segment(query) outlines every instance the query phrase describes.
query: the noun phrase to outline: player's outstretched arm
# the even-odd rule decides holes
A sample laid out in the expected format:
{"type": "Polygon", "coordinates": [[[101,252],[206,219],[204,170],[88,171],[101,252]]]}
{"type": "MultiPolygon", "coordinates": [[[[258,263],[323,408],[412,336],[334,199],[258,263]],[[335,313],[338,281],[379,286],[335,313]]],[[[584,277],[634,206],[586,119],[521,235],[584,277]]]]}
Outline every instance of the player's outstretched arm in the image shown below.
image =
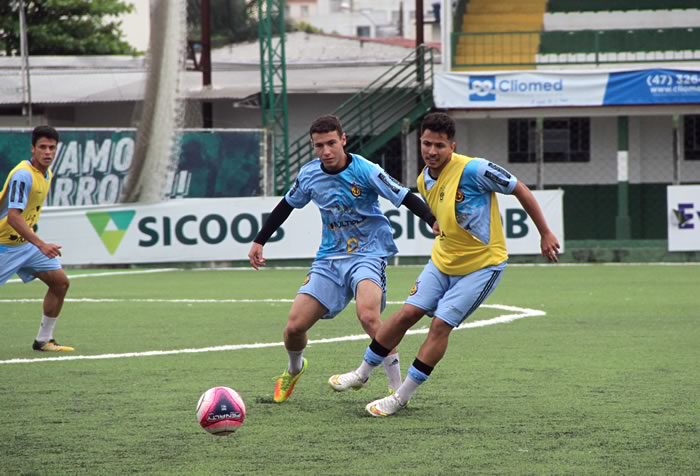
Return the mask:
{"type": "Polygon", "coordinates": [[[535,224],[541,236],[541,254],[552,262],[558,262],[558,254],[560,247],[559,240],[549,228],[541,208],[532,193],[524,183],[518,181],[513,193],[535,224]]]}
{"type": "Polygon", "coordinates": [[[61,246],[56,244],[44,242],[32,229],[25,221],[21,214],[22,210],[14,208],[10,208],[8,211],[8,224],[21,236],[28,242],[36,246],[43,254],[49,258],[54,258],[61,255],[61,246]]]}
{"type": "Polygon", "coordinates": [[[401,204],[405,206],[415,215],[427,223],[432,229],[437,221],[431,210],[425,202],[412,193],[407,193],[401,204]]]}
{"type": "Polygon", "coordinates": [[[271,213],[260,231],[255,238],[248,254],[249,260],[252,267],[257,270],[261,267],[265,266],[265,259],[263,255],[263,246],[284,222],[290,215],[294,208],[287,202],[285,198],[282,199],[271,213]]]}

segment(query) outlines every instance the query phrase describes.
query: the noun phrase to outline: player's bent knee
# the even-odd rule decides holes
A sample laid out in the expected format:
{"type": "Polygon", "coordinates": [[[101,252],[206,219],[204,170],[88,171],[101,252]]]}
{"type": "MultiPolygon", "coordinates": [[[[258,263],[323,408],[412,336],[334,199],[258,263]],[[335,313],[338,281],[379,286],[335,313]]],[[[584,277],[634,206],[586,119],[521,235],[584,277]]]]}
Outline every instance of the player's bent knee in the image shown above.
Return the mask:
{"type": "Polygon", "coordinates": [[[311,326],[302,318],[295,318],[294,316],[290,315],[285,328],[285,335],[299,336],[305,334],[311,326]]]}
{"type": "Polygon", "coordinates": [[[380,315],[372,312],[366,313],[358,313],[358,318],[363,325],[372,326],[379,326],[381,323],[380,315]]]}
{"type": "Polygon", "coordinates": [[[56,294],[60,294],[65,295],[70,287],[70,282],[68,278],[64,275],[63,277],[57,279],[51,283],[50,287],[52,291],[56,294]]]}

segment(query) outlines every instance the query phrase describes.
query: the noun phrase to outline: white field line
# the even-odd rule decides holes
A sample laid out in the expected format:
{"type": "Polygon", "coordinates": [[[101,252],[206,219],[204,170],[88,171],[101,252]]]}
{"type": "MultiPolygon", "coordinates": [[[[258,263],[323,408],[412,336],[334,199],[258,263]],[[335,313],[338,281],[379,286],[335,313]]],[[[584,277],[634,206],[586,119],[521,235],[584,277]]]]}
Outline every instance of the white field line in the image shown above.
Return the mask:
{"type": "MultiPolygon", "coordinates": [[[[225,271],[256,271],[249,267],[220,267],[216,268],[163,268],[140,270],[118,271],[78,274],[68,274],[70,280],[75,279],[91,277],[106,277],[122,275],[132,275],[182,271],[187,270],[197,272],[216,271],[220,272],[225,271]]],[[[646,263],[559,263],[555,264],[549,263],[511,263],[507,267],[573,267],[612,266],[632,267],[637,266],[700,266],[700,262],[650,262],[646,263]]],[[[286,267],[271,267],[259,271],[290,270],[299,270],[308,269],[308,266],[288,266],[286,267]]],[[[423,265],[410,264],[412,265],[397,265],[391,267],[406,268],[414,268],[418,269],[423,268],[423,265]]],[[[22,279],[11,279],[5,284],[22,283],[22,279]]]]}
{"type": "MultiPolygon", "coordinates": [[[[138,270],[122,271],[103,272],[95,273],[91,273],[68,275],[71,280],[75,279],[91,277],[116,276],[121,275],[131,275],[146,274],[167,272],[178,271],[183,271],[179,268],[161,268],[157,269],[138,270]]],[[[14,283],[22,283],[22,279],[11,279],[6,282],[7,284],[14,283]]]]}
{"type": "MultiPolygon", "coordinates": [[[[211,352],[228,351],[247,349],[255,349],[284,346],[283,341],[273,343],[242,344],[160,351],[135,352],[114,354],[82,355],[43,358],[23,359],[13,359],[0,361],[0,365],[7,364],[38,363],[52,361],[97,360],[139,357],[143,357],[211,352]]],[[[487,320],[462,323],[455,331],[488,326],[492,325],[509,323],[519,319],[547,315],[544,311],[512,306],[484,304],[480,307],[503,310],[509,312],[487,320]]],[[[307,345],[325,344],[339,342],[344,342],[369,339],[366,334],[359,334],[323,339],[309,340],[307,345]]],[[[292,300],[191,300],[195,302],[288,302],[292,300]]],[[[408,330],[407,335],[428,334],[428,328],[408,330]]],[[[386,304],[402,304],[402,301],[391,301],[386,304]]]]}

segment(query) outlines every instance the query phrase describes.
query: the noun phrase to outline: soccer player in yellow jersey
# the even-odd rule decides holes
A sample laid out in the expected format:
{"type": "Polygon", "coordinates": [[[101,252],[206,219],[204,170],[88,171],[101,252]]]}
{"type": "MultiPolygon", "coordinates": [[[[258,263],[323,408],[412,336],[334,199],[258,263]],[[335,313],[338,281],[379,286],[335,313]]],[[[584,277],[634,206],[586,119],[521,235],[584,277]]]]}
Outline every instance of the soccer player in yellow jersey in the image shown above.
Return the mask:
{"type": "Polygon", "coordinates": [[[32,346],[35,351],[61,352],[74,351],[72,347],[59,345],[53,337],[53,331],[69,286],[69,281],[57,258],[61,254],[59,245],[45,242],[35,233],[43,204],[49,190],[52,173],[49,168],[56,154],[59,137],[58,133],[54,128],[47,126],[40,126],[33,129],[32,136],[31,160],[22,160],[9,174],[0,193],[0,285],[4,284],[15,272],[25,283],[38,278],[49,286],[43,304],[43,314],[39,331],[32,346]]]}
{"type": "Polygon", "coordinates": [[[418,189],[436,216],[440,231],[434,242],[430,260],[419,276],[402,308],[383,323],[366,351],[361,366],[351,372],[332,376],[328,383],[336,390],[358,389],[365,385],[371,372],[402,339],[406,332],[426,314],[433,318],[428,334],[402,385],[390,396],[368,403],[366,410],[373,416],[382,417],[392,415],[405,406],[420,384],[425,382],[446,351],[450,333],[474,312],[497,286],[508,257],[495,192],[514,195],[534,222],[541,236],[541,253],[551,261],[556,262],[560,244],[548,226],[542,211],[529,189],[503,168],[486,160],[455,154],[455,123],[446,113],[431,113],[425,117],[421,129],[421,153],[425,166],[417,181],[418,189]]]}

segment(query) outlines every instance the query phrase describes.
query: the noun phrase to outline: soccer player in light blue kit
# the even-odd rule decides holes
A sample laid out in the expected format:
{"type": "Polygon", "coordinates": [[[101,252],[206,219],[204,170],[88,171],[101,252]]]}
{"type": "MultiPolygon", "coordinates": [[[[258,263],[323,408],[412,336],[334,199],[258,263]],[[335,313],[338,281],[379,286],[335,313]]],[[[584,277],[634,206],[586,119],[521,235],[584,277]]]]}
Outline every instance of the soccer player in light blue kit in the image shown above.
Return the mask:
{"type": "Polygon", "coordinates": [[[434,242],[430,260],[418,277],[402,308],[383,323],[365,352],[361,365],[355,370],[331,377],[328,382],[337,392],[365,386],[371,372],[402,339],[408,330],[426,314],[433,317],[428,334],[402,385],[392,395],[368,403],[366,410],[374,417],[384,417],[392,415],[405,406],[419,386],[426,381],[447,350],[450,333],[472,314],[495,289],[507,264],[508,255],[497,200],[496,193],[513,194],[534,222],[541,236],[541,253],[551,261],[556,262],[560,243],[547,224],[543,212],[528,187],[500,166],[483,159],[469,157],[455,153],[455,123],[446,113],[431,113],[426,116],[421,126],[421,153],[425,166],[417,181],[418,189],[436,216],[440,231],[434,242]]]}
{"type": "MultiPolygon", "coordinates": [[[[281,403],[287,400],[308,365],[302,353],[307,343],[307,331],[320,319],[330,319],[340,313],[354,296],[356,303],[356,313],[365,332],[372,338],[380,325],[380,316],[385,304],[387,258],[397,253],[389,221],[381,212],[378,201],[379,194],[396,206],[404,205],[432,227],[436,221],[426,204],[390,176],[379,166],[358,155],[345,153],[346,136],[338,119],[333,116],[322,116],[313,122],[310,128],[311,141],[318,158],[303,166],[293,186],[275,208],[255,239],[248,255],[251,265],[256,269],[265,265],[263,246],[295,208],[302,208],[312,201],[320,209],[322,224],[322,240],[313,264],[292,305],[284,333],[284,342],[289,358],[288,367],[275,381],[274,402],[281,403]]],[[[398,354],[393,349],[383,360],[391,391],[396,390],[401,382],[398,354]]]]}
{"type": "Polygon", "coordinates": [[[43,314],[39,331],[32,346],[33,350],[52,352],[63,352],[74,351],[72,347],[57,344],[53,336],[53,332],[69,286],[69,282],[57,258],[61,254],[59,245],[45,242],[35,233],[43,204],[48,193],[52,174],[49,167],[55,157],[59,136],[54,128],[47,126],[39,126],[32,131],[32,153],[31,160],[23,160],[10,172],[0,193],[0,285],[4,284],[16,272],[25,283],[37,278],[49,286],[43,304],[43,314]]]}

